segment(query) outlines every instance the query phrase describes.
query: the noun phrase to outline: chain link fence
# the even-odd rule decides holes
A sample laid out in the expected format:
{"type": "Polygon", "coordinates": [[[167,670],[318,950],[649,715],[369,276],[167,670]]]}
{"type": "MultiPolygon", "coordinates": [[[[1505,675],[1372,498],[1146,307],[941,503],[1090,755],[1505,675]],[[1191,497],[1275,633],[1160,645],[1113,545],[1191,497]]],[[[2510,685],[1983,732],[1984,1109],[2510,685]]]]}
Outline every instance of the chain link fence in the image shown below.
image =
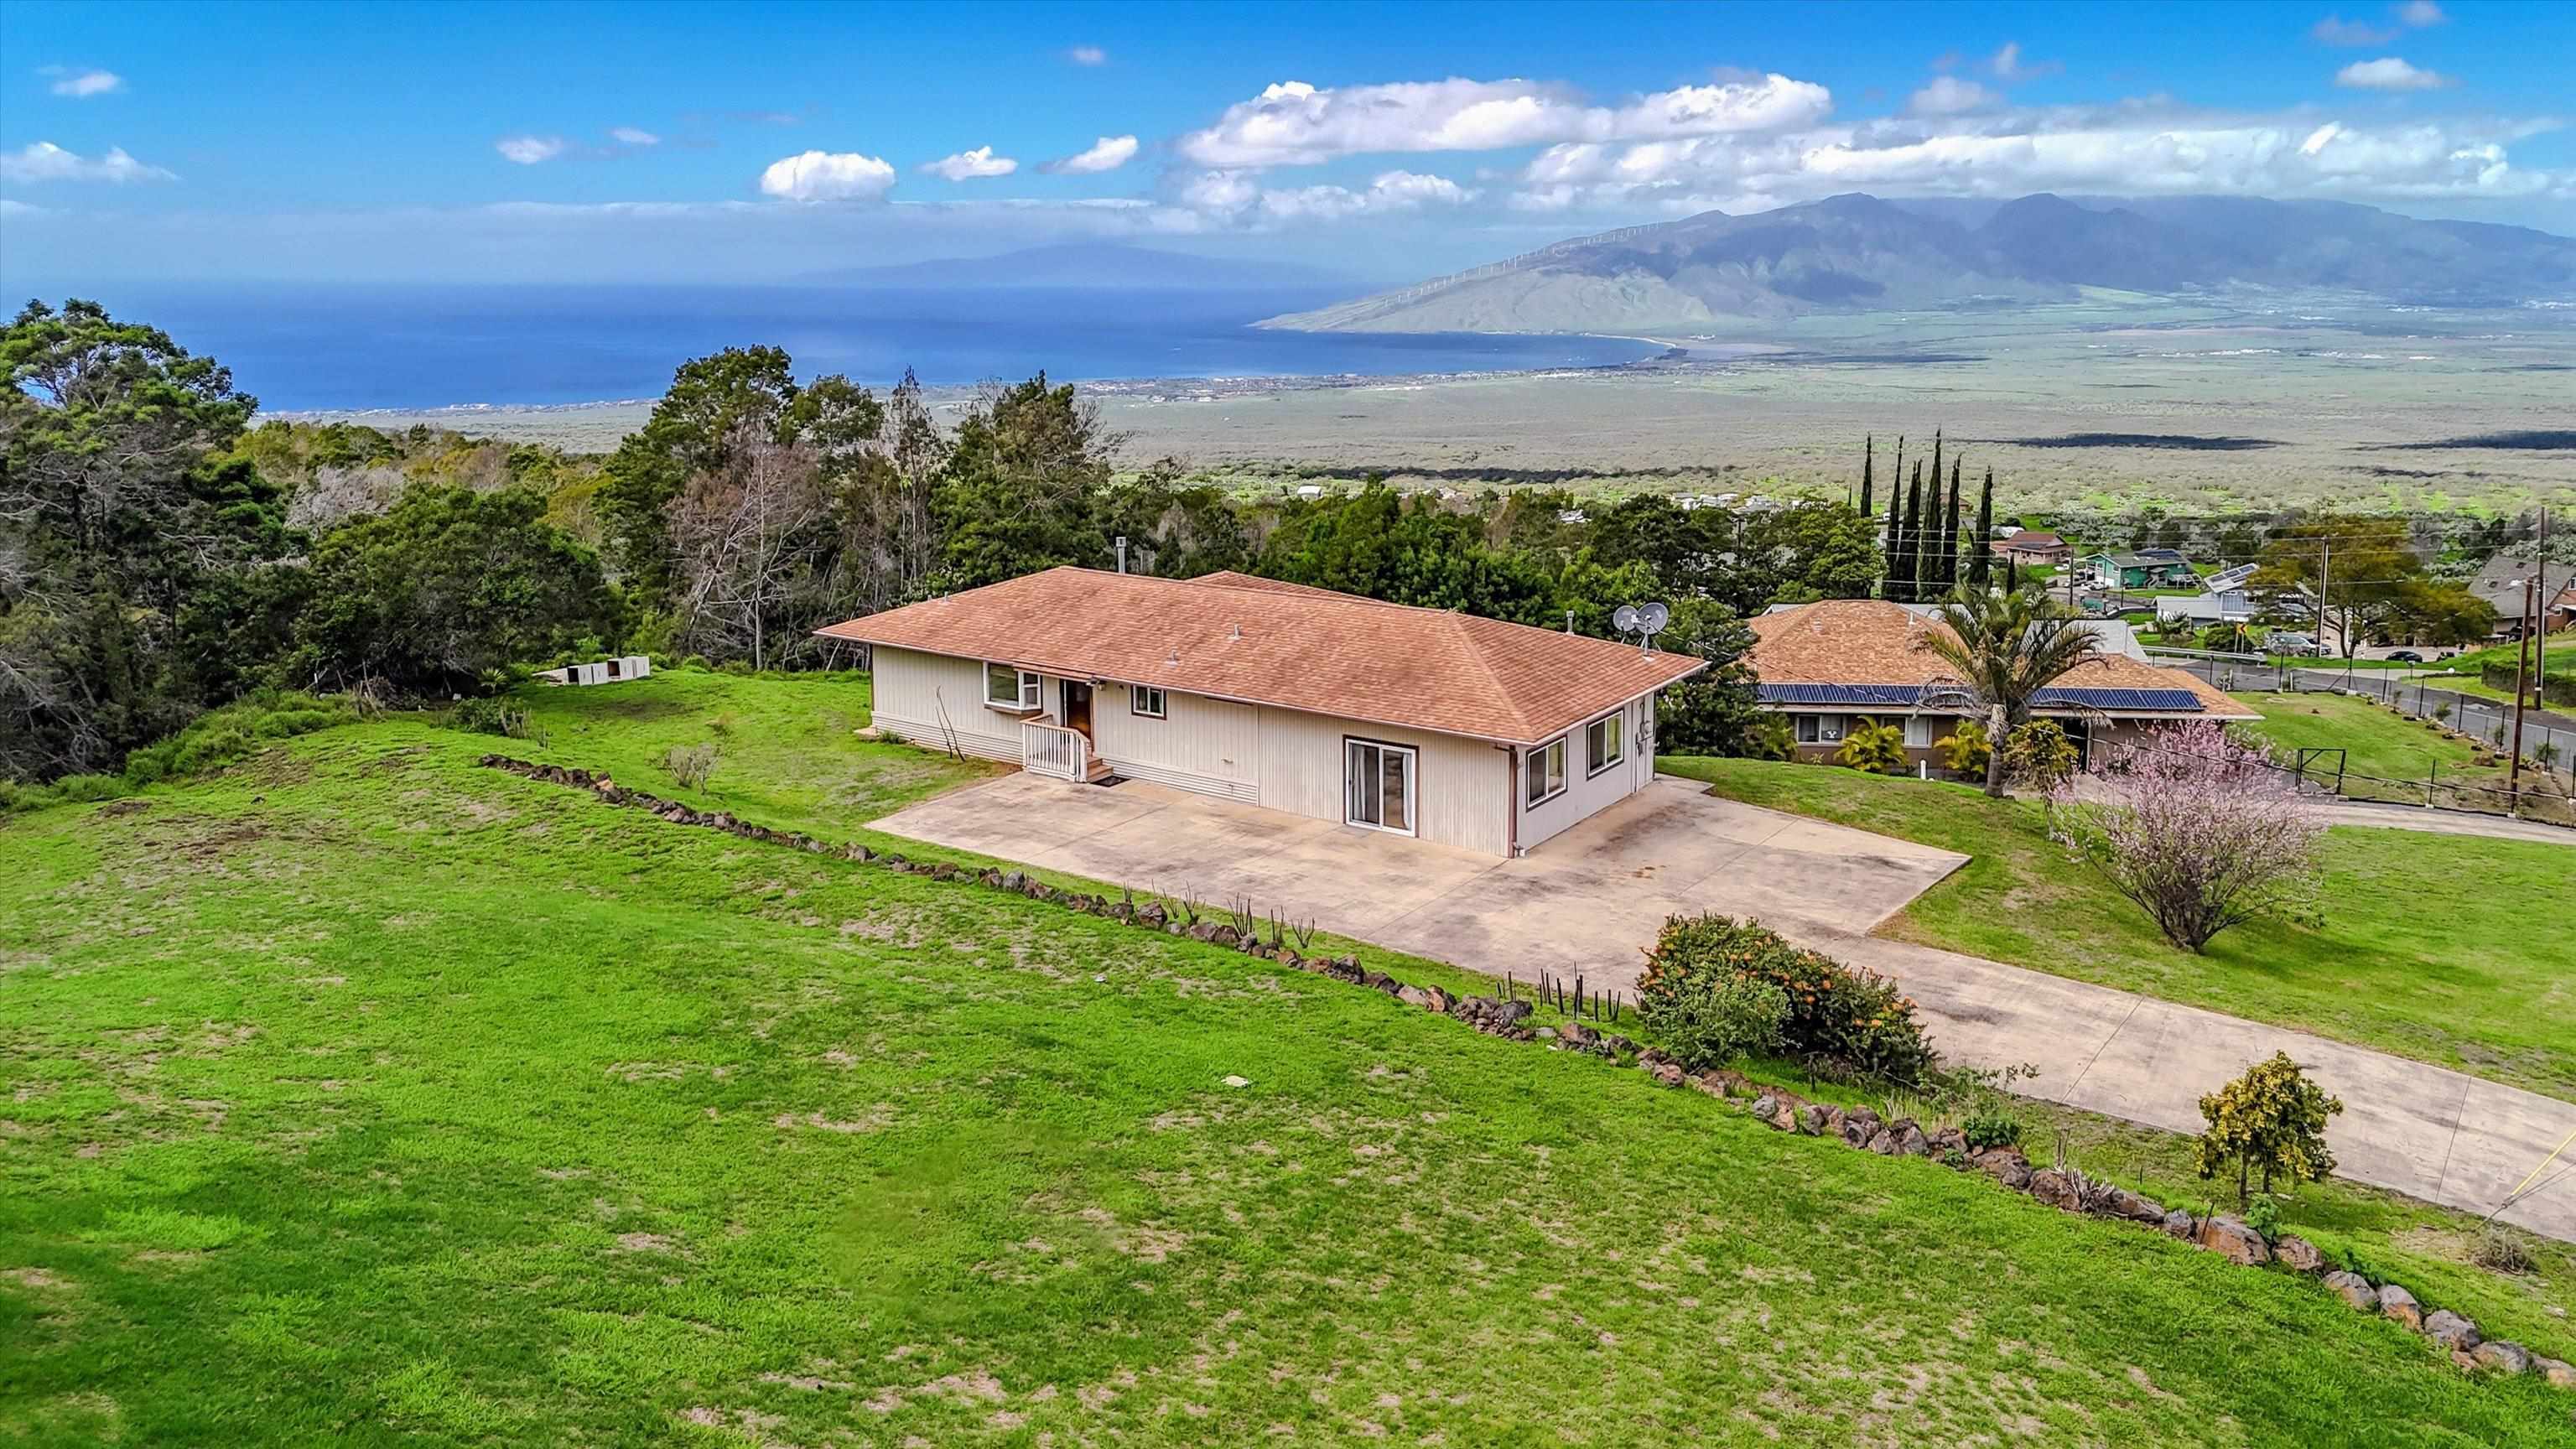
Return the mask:
{"type": "MultiPolygon", "coordinates": [[[[2345,798],[2494,814],[2511,814],[2563,824],[2576,823],[2576,806],[2570,803],[2570,766],[2576,766],[2576,718],[2526,707],[2522,726],[2523,786],[2519,797],[2494,780],[2445,780],[2436,772],[2418,779],[2389,779],[2344,770],[2342,757],[2309,750],[2293,769],[2303,790],[2345,798]]],[[[2512,704],[2399,677],[2399,671],[2314,669],[2259,660],[2150,651],[2158,664],[2186,671],[2227,692],[2332,693],[2373,700],[2415,718],[2436,720],[2505,755],[2513,741],[2512,704]]]]}

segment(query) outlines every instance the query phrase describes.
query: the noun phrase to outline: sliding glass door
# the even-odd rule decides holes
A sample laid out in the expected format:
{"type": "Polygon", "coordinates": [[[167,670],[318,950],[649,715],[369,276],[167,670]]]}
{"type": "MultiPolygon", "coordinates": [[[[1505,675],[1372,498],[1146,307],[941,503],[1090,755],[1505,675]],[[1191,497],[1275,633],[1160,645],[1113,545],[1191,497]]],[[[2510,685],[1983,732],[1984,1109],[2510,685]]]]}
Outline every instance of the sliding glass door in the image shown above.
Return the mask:
{"type": "Polygon", "coordinates": [[[1416,750],[1353,739],[1346,741],[1346,820],[1349,824],[1407,834],[1415,833],[1416,750]]]}

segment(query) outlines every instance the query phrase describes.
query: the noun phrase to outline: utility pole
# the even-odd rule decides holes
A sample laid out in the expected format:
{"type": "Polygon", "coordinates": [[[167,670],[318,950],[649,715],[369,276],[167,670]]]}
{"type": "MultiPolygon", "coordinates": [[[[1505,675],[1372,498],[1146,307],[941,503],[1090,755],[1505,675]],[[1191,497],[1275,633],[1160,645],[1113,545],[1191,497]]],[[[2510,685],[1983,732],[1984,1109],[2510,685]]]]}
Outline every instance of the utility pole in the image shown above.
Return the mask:
{"type": "Polygon", "coordinates": [[[2521,763],[2524,704],[2525,663],[2530,651],[2531,618],[2533,605],[2533,581],[2527,577],[2523,582],[2525,595],[2519,620],[2517,661],[2511,753],[2509,768],[2509,813],[2519,816],[2519,772],[2521,763]]]}
{"type": "Polygon", "coordinates": [[[2324,647],[2326,636],[2327,598],[2331,575],[2331,562],[2330,539],[2320,537],[2321,562],[2320,577],[2316,609],[2317,642],[2320,648],[2324,647]]]}
{"type": "Polygon", "coordinates": [[[2532,694],[2533,707],[2540,708],[2545,702],[2545,684],[2547,676],[2546,652],[2548,632],[2546,624],[2551,597],[2546,583],[2548,554],[2549,510],[2545,503],[2541,509],[2538,527],[2535,564],[2536,574],[2537,616],[2535,621],[2539,627],[2539,641],[2535,648],[2532,694]]]}

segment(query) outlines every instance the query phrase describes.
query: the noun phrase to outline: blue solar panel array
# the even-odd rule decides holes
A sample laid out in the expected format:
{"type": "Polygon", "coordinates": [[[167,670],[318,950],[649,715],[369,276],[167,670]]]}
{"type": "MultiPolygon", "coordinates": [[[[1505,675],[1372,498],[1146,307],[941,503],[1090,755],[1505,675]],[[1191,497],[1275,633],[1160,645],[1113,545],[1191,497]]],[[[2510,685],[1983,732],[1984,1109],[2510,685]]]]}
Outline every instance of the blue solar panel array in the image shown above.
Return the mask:
{"type": "MultiPolygon", "coordinates": [[[[1800,706],[1914,707],[1926,693],[1922,686],[1809,683],[1759,683],[1758,700],[1764,704],[1800,706]]],[[[2196,694],[2186,689],[2054,688],[2041,690],[2033,702],[2039,707],[2174,712],[2198,712],[2203,708],[2196,694]]]]}

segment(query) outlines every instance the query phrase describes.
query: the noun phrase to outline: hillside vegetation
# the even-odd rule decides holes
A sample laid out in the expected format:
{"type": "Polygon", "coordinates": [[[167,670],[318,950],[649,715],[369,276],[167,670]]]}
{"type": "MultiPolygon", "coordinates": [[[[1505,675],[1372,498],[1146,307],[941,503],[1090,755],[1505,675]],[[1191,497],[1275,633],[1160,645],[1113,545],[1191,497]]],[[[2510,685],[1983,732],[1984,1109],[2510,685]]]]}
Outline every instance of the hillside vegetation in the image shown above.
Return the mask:
{"type": "MultiPolygon", "coordinates": [[[[1632,1070],[1480,1036],[1369,991],[1022,899],[691,830],[472,764],[492,747],[610,765],[623,781],[855,839],[849,819],[979,770],[852,739],[868,697],[858,677],[771,680],[681,672],[611,689],[522,694],[536,738],[501,741],[404,714],[291,739],[204,780],[0,823],[0,1058],[12,1099],[0,1154],[0,1422],[42,1443],[626,1444],[1447,1442],[1960,1443],[2023,1437],[2135,1445],[2545,1444],[2564,1437],[2565,1396],[2536,1382],[2465,1379],[2395,1325],[2354,1315],[2309,1280],[2243,1269],[2128,1226],[2067,1216],[1953,1170],[1782,1135],[1632,1070]],[[713,738],[735,742],[703,793],[655,776],[662,750],[713,738]]],[[[2462,1269],[2435,1290],[2546,1352],[2571,1348],[2542,1291],[2462,1269]]],[[[2422,1278],[2413,1210],[2379,1207],[2323,1242],[2422,1278]]]]}

